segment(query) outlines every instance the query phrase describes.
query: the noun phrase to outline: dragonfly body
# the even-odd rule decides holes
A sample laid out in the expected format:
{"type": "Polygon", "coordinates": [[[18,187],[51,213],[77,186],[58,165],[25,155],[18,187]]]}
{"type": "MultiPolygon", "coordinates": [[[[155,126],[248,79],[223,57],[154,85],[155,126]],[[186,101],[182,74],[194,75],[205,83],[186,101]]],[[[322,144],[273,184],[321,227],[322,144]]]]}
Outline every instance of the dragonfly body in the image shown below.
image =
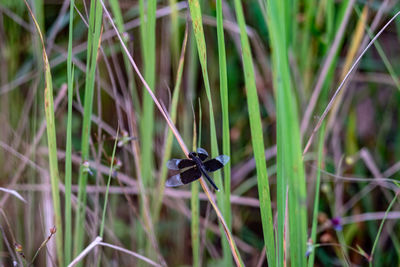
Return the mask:
{"type": "Polygon", "coordinates": [[[204,165],[200,158],[194,152],[190,152],[189,155],[189,156],[192,160],[196,162],[196,165],[197,167],[210,183],[218,192],[219,190],[218,188],[208,174],[204,167],[204,165]]]}
{"type": "Polygon", "coordinates": [[[216,190],[219,191],[218,187],[215,184],[208,174],[208,172],[213,172],[220,169],[229,161],[229,157],[225,155],[221,155],[213,159],[205,161],[208,157],[208,153],[202,148],[198,148],[197,152],[190,152],[188,155],[189,159],[172,159],[167,162],[167,167],[172,170],[178,170],[182,172],[169,178],[166,183],[166,187],[174,187],[190,183],[200,178],[203,173],[204,176],[216,190]]]}

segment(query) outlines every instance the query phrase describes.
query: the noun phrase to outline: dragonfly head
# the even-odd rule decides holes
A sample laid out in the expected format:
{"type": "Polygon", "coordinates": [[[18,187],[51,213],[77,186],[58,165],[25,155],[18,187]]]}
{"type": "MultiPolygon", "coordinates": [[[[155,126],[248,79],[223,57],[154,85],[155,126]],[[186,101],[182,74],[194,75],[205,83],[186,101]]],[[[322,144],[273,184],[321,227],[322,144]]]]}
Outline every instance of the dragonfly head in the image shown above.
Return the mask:
{"type": "Polygon", "coordinates": [[[188,154],[189,158],[194,159],[197,155],[195,152],[191,152],[188,154]]]}

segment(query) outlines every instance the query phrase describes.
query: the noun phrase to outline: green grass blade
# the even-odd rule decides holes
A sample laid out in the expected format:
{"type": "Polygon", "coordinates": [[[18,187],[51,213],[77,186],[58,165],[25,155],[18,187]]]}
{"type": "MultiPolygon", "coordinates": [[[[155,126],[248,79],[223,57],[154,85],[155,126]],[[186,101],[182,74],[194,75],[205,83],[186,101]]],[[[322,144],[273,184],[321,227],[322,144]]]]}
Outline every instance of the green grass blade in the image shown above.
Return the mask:
{"type": "MultiPolygon", "coordinates": [[[[197,0],[189,0],[189,6],[192,19],[193,27],[198,51],[199,59],[202,71],[205,89],[208,101],[209,109],[209,123],[210,127],[211,149],[211,156],[215,157],[219,155],[215,123],[215,119],[212,101],[211,96],[211,91],[207,67],[207,61],[206,46],[203,28],[201,11],[200,4],[197,0]]],[[[223,193],[224,191],[220,172],[216,172],[213,176],[217,187],[222,191],[217,194],[217,198],[218,202],[221,207],[225,207],[225,198],[223,193]]],[[[227,252],[225,248],[229,248],[229,242],[225,239],[222,240],[224,251],[224,264],[226,265],[228,261],[228,257],[231,258],[231,255],[228,256],[226,253],[227,252]]],[[[225,234],[222,226],[220,226],[221,235],[225,234]]],[[[224,216],[225,218],[225,210],[222,210],[224,216]]]]}
{"type": "MultiPolygon", "coordinates": [[[[226,57],[223,22],[222,5],[222,0],[217,0],[216,3],[217,29],[219,62],[220,85],[221,106],[222,112],[222,132],[223,150],[223,154],[230,157],[230,137],[228,105],[228,93],[227,76],[226,57]]],[[[224,198],[225,196],[223,211],[224,217],[226,221],[228,228],[232,231],[231,224],[231,205],[230,198],[231,194],[230,189],[231,188],[230,173],[231,161],[228,162],[224,169],[224,198]]],[[[226,266],[232,266],[232,259],[230,256],[230,250],[228,242],[223,242],[224,264],[226,266]]]]}
{"type": "Polygon", "coordinates": [[[380,224],[378,232],[374,241],[373,246],[371,250],[370,256],[371,260],[370,259],[369,266],[372,267],[373,265],[373,256],[379,239],[381,232],[383,228],[384,223],[386,220],[387,216],[393,205],[397,199],[398,195],[398,193],[397,192],[393,199],[390,203],[386,211],[383,219],[382,220],[381,224],[380,224]]]}
{"type": "MultiPolygon", "coordinates": [[[[147,0],[149,1],[140,0],[140,19],[141,23],[140,27],[142,54],[144,69],[144,78],[147,82],[150,89],[154,92],[156,84],[156,35],[155,31],[156,23],[156,14],[157,0],[147,0]]],[[[139,124],[140,124],[140,135],[141,145],[140,150],[141,166],[141,175],[144,188],[153,188],[155,179],[154,178],[152,172],[154,164],[153,150],[154,136],[154,102],[149,94],[144,93],[142,103],[142,112],[139,124]]],[[[144,233],[139,233],[139,247],[145,246],[148,254],[151,255],[154,251],[148,239],[142,242],[144,233]]],[[[141,205],[141,216],[148,216],[143,213],[151,211],[144,211],[145,205],[141,205]]],[[[152,203],[151,198],[148,204],[152,203]]]]}
{"type": "Polygon", "coordinates": [[[302,157],[301,148],[300,132],[298,122],[297,105],[293,91],[291,82],[286,35],[285,30],[285,26],[288,22],[284,20],[289,18],[285,17],[285,8],[291,8],[291,5],[285,5],[281,2],[269,2],[267,6],[268,22],[268,28],[270,35],[270,45],[273,52],[272,56],[273,68],[273,80],[276,93],[277,111],[277,192],[278,218],[278,249],[279,253],[278,266],[283,265],[283,250],[290,248],[290,257],[292,266],[306,266],[306,250],[307,228],[306,192],[305,179],[302,157]],[[289,215],[289,240],[284,247],[283,227],[285,223],[285,215],[286,199],[288,199],[289,215]],[[288,197],[286,195],[286,188],[289,188],[288,197]]]}
{"type": "MultiPolygon", "coordinates": [[[[140,15],[141,23],[140,29],[142,38],[141,43],[143,51],[144,71],[144,77],[150,88],[154,91],[156,82],[155,81],[155,66],[156,68],[155,55],[156,52],[155,47],[155,24],[156,0],[150,0],[145,2],[142,0],[141,3],[140,15]],[[147,3],[146,9],[145,7],[145,3],[147,3]]],[[[143,181],[145,186],[152,186],[154,179],[152,178],[153,160],[153,151],[154,121],[154,104],[150,95],[148,94],[143,94],[143,108],[142,117],[140,121],[141,147],[141,161],[145,163],[141,165],[143,181]]]]}
{"type": "MultiPolygon", "coordinates": [[[[36,0],[38,1],[33,1],[34,12],[35,18],[40,29],[43,34],[46,34],[45,29],[45,25],[44,20],[45,22],[44,9],[44,1],[42,0],[36,0]]],[[[34,45],[34,49],[36,60],[40,66],[37,67],[43,68],[42,67],[41,62],[42,54],[41,47],[40,38],[36,38],[35,41],[34,45]]],[[[44,99],[40,99],[41,102],[44,99]]]]}
{"type": "MultiPolygon", "coordinates": [[[[203,28],[201,11],[199,2],[196,0],[190,0],[189,3],[190,11],[192,19],[193,24],[193,28],[197,46],[200,64],[201,66],[206,93],[209,106],[210,120],[210,126],[211,148],[211,153],[213,157],[218,155],[218,147],[216,133],[214,113],[213,108],[211,96],[211,90],[210,86],[208,73],[207,68],[207,61],[206,46],[203,28]]],[[[220,175],[214,175],[216,181],[218,186],[222,186],[222,182],[220,175]]],[[[222,187],[219,189],[223,190],[222,187]]]]}
{"type": "Polygon", "coordinates": [[[275,247],[273,223],[270,194],[264,149],[264,144],[259,104],[258,100],[253,63],[250,46],[246,30],[246,26],[242,6],[240,0],[234,0],[237,22],[240,28],[240,35],[242,50],[242,54],[243,68],[247,94],[247,101],[250,124],[251,135],[254,157],[255,157],[257,174],[261,216],[265,244],[268,263],[269,266],[276,266],[275,259],[275,247]]]}
{"type": "Polygon", "coordinates": [[[63,234],[60,197],[59,184],[60,179],[59,177],[57,153],[56,134],[54,114],[55,114],[54,108],[53,89],[52,74],[51,76],[50,66],[46,52],[43,38],[40,27],[33,14],[26,0],[24,0],[34,22],[39,35],[42,47],[42,54],[44,63],[45,77],[44,103],[46,123],[47,136],[49,159],[50,176],[52,197],[53,203],[55,225],[57,230],[56,239],[57,258],[59,266],[63,266],[64,262],[63,245],[63,234]]]}
{"type": "MultiPolygon", "coordinates": [[[[97,62],[98,50],[100,42],[100,36],[102,21],[102,7],[99,1],[92,0],[90,7],[87,55],[87,63],[85,87],[84,106],[84,112],[82,130],[81,153],[83,163],[89,159],[89,141],[91,126],[91,119],[92,113],[95,76],[97,62]]],[[[74,248],[74,255],[76,255],[82,250],[84,243],[84,238],[85,230],[84,230],[86,202],[86,189],[88,174],[85,170],[85,166],[81,166],[79,173],[78,204],[75,219],[74,248]]]]}
{"type": "Polygon", "coordinates": [[[179,16],[178,11],[176,6],[177,4],[177,0],[169,0],[168,2],[171,9],[170,19],[171,41],[170,39],[171,45],[171,54],[172,58],[171,59],[173,67],[174,72],[175,71],[178,57],[179,57],[179,39],[180,41],[179,34],[179,16]]]}
{"type": "MultiPolygon", "coordinates": [[[[199,187],[199,183],[196,182],[191,184],[191,229],[192,251],[193,256],[192,265],[194,267],[200,267],[200,231],[199,222],[200,218],[199,187]]],[[[201,137],[202,115],[200,101],[199,99],[199,129],[198,147],[200,147],[201,141],[201,137]]],[[[196,149],[197,134],[196,127],[196,123],[194,123],[193,128],[193,144],[192,148],[194,152],[196,149]]]]}
{"type": "Polygon", "coordinates": [[[102,217],[99,234],[99,236],[103,238],[105,221],[105,218],[107,207],[108,202],[109,190],[111,182],[111,178],[113,173],[114,172],[113,167],[115,156],[118,141],[119,133],[119,129],[118,127],[117,133],[115,139],[113,150],[111,158],[111,162],[108,179],[106,187],[105,197],[104,201],[102,217]]]}
{"type": "MultiPolygon", "coordinates": [[[[61,219],[61,208],[59,190],[59,180],[60,182],[58,167],[56,136],[55,122],[54,115],[53,88],[49,62],[47,60],[47,55],[45,59],[45,110],[47,129],[47,137],[49,153],[50,173],[52,192],[53,203],[55,214],[55,223],[58,232],[56,238],[58,258],[59,264],[63,266],[63,247],[62,242],[63,234],[61,219]]],[[[43,50],[44,55],[46,50],[43,50]]]]}
{"type": "Polygon", "coordinates": [[[68,46],[67,69],[68,98],[68,109],[67,122],[66,145],[65,172],[65,230],[64,247],[65,261],[65,265],[68,265],[72,258],[72,219],[71,196],[72,192],[71,188],[72,184],[72,164],[71,160],[72,152],[72,111],[73,93],[74,69],[72,65],[72,48],[73,30],[74,8],[74,0],[71,0],[70,5],[69,30],[68,46]]]}
{"type": "Polygon", "coordinates": [[[200,226],[199,222],[200,214],[199,208],[200,210],[199,199],[199,188],[200,186],[198,182],[196,182],[191,184],[191,230],[192,252],[193,256],[192,265],[194,267],[199,267],[200,265],[200,226]]]}
{"type": "MultiPolygon", "coordinates": [[[[320,183],[321,173],[321,169],[323,157],[324,138],[325,134],[325,122],[322,126],[319,137],[318,151],[317,176],[315,184],[315,190],[314,205],[312,221],[312,226],[311,235],[312,245],[316,243],[316,234],[317,226],[318,220],[317,222],[319,207],[320,183]]],[[[315,253],[315,249],[313,249],[309,257],[308,264],[309,267],[315,266],[314,265],[315,253]]]]}
{"type": "MultiPolygon", "coordinates": [[[[203,28],[201,10],[200,5],[198,0],[189,0],[189,6],[190,12],[192,19],[193,28],[197,46],[198,54],[203,76],[204,84],[209,106],[210,126],[211,148],[211,155],[214,157],[219,154],[218,149],[218,145],[217,140],[215,123],[214,114],[211,96],[211,91],[208,74],[207,67],[207,61],[206,46],[203,28]]],[[[229,228],[225,230],[223,225],[220,224],[221,235],[227,235],[228,240],[223,239],[222,243],[223,242],[227,242],[230,246],[232,255],[233,254],[237,264],[242,264],[242,261],[238,252],[234,241],[230,233],[229,228]]],[[[217,193],[217,199],[220,206],[225,207],[224,201],[225,201],[224,193],[224,189],[222,183],[220,172],[216,172],[214,175],[214,179],[216,184],[219,188],[221,192],[217,193]]],[[[224,260],[231,256],[224,254],[224,260]]],[[[224,218],[220,218],[221,220],[225,220],[224,218]]],[[[222,246],[228,246],[226,244],[222,246]]]]}

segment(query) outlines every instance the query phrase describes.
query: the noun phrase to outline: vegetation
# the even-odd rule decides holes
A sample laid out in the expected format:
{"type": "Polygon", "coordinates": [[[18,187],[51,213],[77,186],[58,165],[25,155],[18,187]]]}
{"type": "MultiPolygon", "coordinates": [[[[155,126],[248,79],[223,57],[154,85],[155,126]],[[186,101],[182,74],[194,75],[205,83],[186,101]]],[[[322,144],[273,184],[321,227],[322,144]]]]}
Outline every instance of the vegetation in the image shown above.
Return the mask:
{"type": "Polygon", "coordinates": [[[0,182],[0,266],[39,266],[354,266],[400,266],[400,241],[398,187],[400,138],[397,120],[400,114],[396,108],[400,102],[399,59],[400,24],[397,1],[314,0],[294,1],[239,0],[229,1],[158,1],[154,0],[122,1],[115,0],[67,1],[20,1],[2,0],[0,6],[0,182]],[[223,154],[230,157],[229,164],[212,175],[220,191],[216,193],[203,178],[179,188],[165,188],[165,182],[172,174],[165,165],[170,158],[183,158],[198,147],[206,148],[212,157],[223,154]]]}

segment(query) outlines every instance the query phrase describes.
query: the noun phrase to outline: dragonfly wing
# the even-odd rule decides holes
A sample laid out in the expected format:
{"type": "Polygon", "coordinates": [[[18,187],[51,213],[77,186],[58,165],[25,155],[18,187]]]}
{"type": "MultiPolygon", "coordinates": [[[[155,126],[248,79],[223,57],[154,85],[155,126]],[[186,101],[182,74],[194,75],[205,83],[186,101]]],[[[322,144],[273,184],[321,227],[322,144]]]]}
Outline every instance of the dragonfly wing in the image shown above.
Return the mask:
{"type": "Polygon", "coordinates": [[[193,160],[187,159],[172,159],[167,162],[167,168],[173,170],[178,170],[189,167],[193,166],[196,164],[193,160]]]}
{"type": "Polygon", "coordinates": [[[187,184],[196,180],[200,178],[201,176],[201,172],[197,167],[191,168],[185,171],[180,174],[181,175],[181,179],[182,183],[187,184]]]}
{"type": "Polygon", "coordinates": [[[167,180],[165,185],[167,186],[165,187],[175,187],[183,185],[182,181],[181,180],[180,174],[178,174],[173,176],[172,176],[167,180]]]}
{"type": "Polygon", "coordinates": [[[225,155],[220,155],[213,159],[207,161],[203,163],[205,170],[209,172],[213,172],[217,170],[222,168],[229,160],[229,157],[225,155]]]}
{"type": "Polygon", "coordinates": [[[194,181],[200,178],[201,177],[201,173],[199,169],[196,167],[195,167],[173,176],[169,178],[166,182],[166,186],[169,187],[174,187],[183,185],[194,181]]]}
{"type": "Polygon", "coordinates": [[[209,156],[206,150],[202,148],[198,148],[197,151],[197,153],[200,159],[203,161],[209,157],[209,156]]]}

